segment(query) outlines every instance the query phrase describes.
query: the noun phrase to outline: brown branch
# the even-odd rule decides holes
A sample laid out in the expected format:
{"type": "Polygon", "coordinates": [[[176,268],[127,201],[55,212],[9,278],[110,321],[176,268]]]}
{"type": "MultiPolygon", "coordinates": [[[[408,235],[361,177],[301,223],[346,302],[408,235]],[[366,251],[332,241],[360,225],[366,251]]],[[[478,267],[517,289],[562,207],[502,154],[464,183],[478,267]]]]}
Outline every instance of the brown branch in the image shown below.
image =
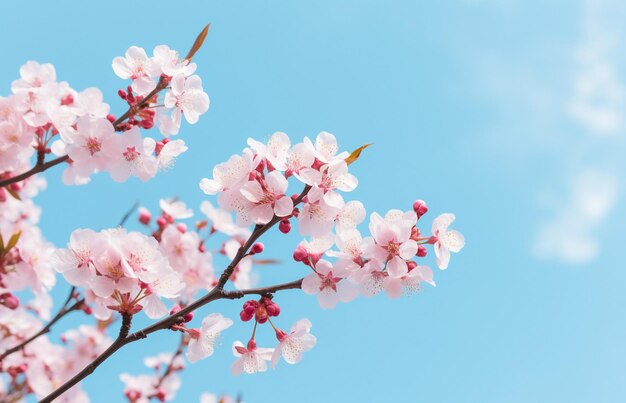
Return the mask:
{"type": "MultiPolygon", "coordinates": [[[[257,225],[244,245],[240,247],[236,255],[220,277],[217,284],[209,293],[177,312],[159,321],[129,335],[131,315],[124,316],[124,322],[129,321],[126,329],[123,322],[120,334],[113,344],[84,369],[39,402],[46,403],[51,402],[95,371],[98,366],[118,350],[127,344],[146,338],[152,333],[160,330],[169,329],[175,325],[183,323],[183,316],[213,301],[221,299],[238,299],[250,294],[263,295],[271,294],[283,290],[301,288],[302,279],[267,287],[243,290],[227,291],[223,289],[235,268],[246,255],[257,239],[283,218],[275,216],[271,221],[263,225],[257,225]]],[[[308,184],[294,201],[294,206],[298,205],[308,193],[311,188],[308,184]]]]}
{"type": "Polygon", "coordinates": [[[173,373],[174,369],[174,364],[177,358],[182,355],[184,346],[186,345],[186,336],[183,332],[181,335],[180,341],[176,350],[166,368],[162,375],[159,378],[154,388],[158,389],[169,375],[173,373]]]}
{"type": "Polygon", "coordinates": [[[3,352],[0,356],[0,362],[10,355],[23,349],[27,345],[39,337],[50,332],[53,325],[70,312],[80,309],[84,302],[84,299],[78,299],[75,303],[70,306],[68,306],[74,294],[75,287],[72,287],[68,296],[64,304],[54,317],[37,333],[19,344],[3,352]]]}
{"type": "MultiPolygon", "coordinates": [[[[174,324],[181,322],[182,318],[177,313],[168,317],[154,325],[145,328],[129,335],[131,315],[125,315],[123,323],[118,337],[111,346],[80,372],[60,387],[38,403],[47,403],[51,402],[95,371],[95,369],[118,350],[124,346],[138,340],[146,338],[150,334],[170,327],[174,324]]],[[[263,296],[284,290],[301,288],[303,278],[290,282],[266,287],[232,291],[219,290],[213,289],[209,294],[196,302],[203,301],[198,307],[208,304],[210,302],[221,299],[228,299],[232,300],[242,298],[247,295],[259,295],[263,296]]]]}
{"type": "MultiPolygon", "coordinates": [[[[47,162],[44,162],[45,155],[40,151],[38,151],[36,164],[31,169],[16,176],[0,181],[0,188],[16,183],[28,178],[33,175],[44,171],[69,159],[68,155],[62,156],[47,162]]],[[[116,131],[120,131],[121,125],[125,120],[138,113],[148,105],[154,96],[164,89],[168,87],[169,83],[169,79],[161,76],[155,88],[136,105],[131,106],[126,112],[115,120],[112,124],[116,131]]],[[[187,57],[189,61],[202,44],[208,32],[209,26],[208,24],[198,36],[187,57]]]]}

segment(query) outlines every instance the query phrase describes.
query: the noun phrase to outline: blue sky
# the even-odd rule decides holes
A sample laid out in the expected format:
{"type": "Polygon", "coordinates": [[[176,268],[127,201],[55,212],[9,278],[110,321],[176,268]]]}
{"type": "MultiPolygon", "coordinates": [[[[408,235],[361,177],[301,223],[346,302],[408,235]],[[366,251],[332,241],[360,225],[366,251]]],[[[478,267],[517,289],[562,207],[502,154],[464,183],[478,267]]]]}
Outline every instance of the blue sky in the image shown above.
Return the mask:
{"type": "MultiPolygon", "coordinates": [[[[21,64],[28,60],[54,63],[59,78],[79,90],[93,85],[102,89],[113,110],[122,111],[114,93],[125,85],[111,72],[111,60],[134,44],[148,49],[163,43],[184,52],[207,21],[213,23],[207,41],[195,59],[212,107],[196,126],[184,126],[180,133],[190,147],[172,170],[145,184],[132,180],[120,186],[102,174],[84,187],[64,187],[60,181],[60,168],[46,173],[50,186],[36,201],[43,207],[41,226],[47,238],[61,247],[77,227],[112,227],[135,200],[155,210],[161,197],[179,196],[197,210],[205,195],[197,188],[200,178],[210,175],[212,166],[242,149],[248,136],[261,139],[280,129],[294,140],[325,130],[334,133],[345,150],[374,142],[353,170],[361,184],[351,196],[364,202],[368,212],[410,207],[414,199],[425,199],[431,207],[426,222],[443,212],[453,212],[468,244],[445,272],[436,271],[437,287],[400,300],[362,299],[323,312],[313,298],[294,292],[279,295],[282,327],[303,316],[311,319],[318,344],[297,366],[280,365],[276,370],[253,376],[231,377],[231,341],[249,336],[249,327],[238,324],[225,333],[215,356],[187,368],[177,402],[195,402],[202,391],[242,394],[247,402],[526,402],[623,402],[626,397],[626,326],[623,317],[625,275],[620,252],[625,242],[623,197],[625,136],[626,6],[616,0],[559,1],[475,0],[441,2],[321,1],[313,2],[200,2],[179,6],[163,2],[41,2],[5,4],[0,20],[2,91],[7,94],[21,64]]],[[[146,343],[132,345],[100,367],[84,385],[94,402],[123,401],[118,372],[142,373],[144,356],[175,349],[177,336],[163,332],[146,343]]],[[[299,238],[272,234],[265,239],[266,255],[284,260],[282,266],[261,269],[261,284],[301,277],[305,271],[288,259],[299,238]]],[[[203,315],[217,310],[235,318],[240,305],[222,302],[201,310],[203,315]]],[[[54,291],[59,299],[66,291],[61,283],[54,291]]],[[[77,315],[64,325],[79,323],[77,315]]]]}

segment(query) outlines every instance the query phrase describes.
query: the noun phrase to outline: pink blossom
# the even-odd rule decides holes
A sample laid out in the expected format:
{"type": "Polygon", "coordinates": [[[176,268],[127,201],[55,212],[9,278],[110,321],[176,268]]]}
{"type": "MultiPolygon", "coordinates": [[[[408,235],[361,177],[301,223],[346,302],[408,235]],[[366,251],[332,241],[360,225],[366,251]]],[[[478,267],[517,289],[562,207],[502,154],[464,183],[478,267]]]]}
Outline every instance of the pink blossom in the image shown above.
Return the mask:
{"type": "Polygon", "coordinates": [[[132,175],[139,177],[142,181],[146,181],[155,175],[157,170],[158,164],[156,158],[152,155],[156,145],[154,140],[147,138],[143,140],[138,128],[135,126],[120,136],[116,136],[114,141],[103,143],[102,152],[110,159],[110,163],[106,165],[106,170],[110,173],[112,178],[118,182],[124,182],[132,175]]]}
{"type": "Polygon", "coordinates": [[[212,355],[214,351],[214,346],[222,331],[232,326],[233,321],[217,313],[213,313],[203,319],[201,328],[196,330],[198,332],[193,332],[187,350],[186,355],[189,361],[193,363],[212,355]]]}
{"type": "Polygon", "coordinates": [[[338,160],[345,160],[349,154],[344,152],[337,154],[339,148],[335,136],[327,132],[320,132],[316,138],[315,146],[306,136],[304,142],[316,158],[323,163],[329,163],[338,160]]]}
{"type": "Polygon", "coordinates": [[[160,199],[159,204],[162,211],[175,220],[184,219],[189,218],[193,216],[193,210],[189,209],[183,201],[177,200],[172,200],[160,199]]]}
{"type": "Polygon", "coordinates": [[[234,155],[230,157],[228,161],[217,165],[213,169],[213,179],[209,179],[205,178],[201,180],[200,187],[206,195],[214,195],[226,190],[237,189],[242,186],[247,179],[251,171],[256,168],[257,163],[250,149],[245,149],[242,155],[234,155]]]}
{"type": "Polygon", "coordinates": [[[283,217],[291,215],[293,208],[293,202],[291,198],[284,193],[287,191],[288,183],[284,176],[279,171],[273,171],[265,175],[264,180],[259,180],[249,181],[242,187],[241,192],[245,198],[252,202],[251,210],[249,214],[252,221],[258,224],[264,224],[270,221],[274,216],[283,217]]]}
{"type": "Polygon", "coordinates": [[[447,213],[439,216],[433,221],[432,230],[433,236],[436,237],[436,241],[434,245],[437,265],[443,270],[447,268],[450,258],[450,252],[457,253],[464,247],[465,243],[463,235],[459,232],[455,230],[448,230],[448,228],[455,219],[454,214],[447,213]]]}
{"type": "Polygon", "coordinates": [[[85,117],[81,117],[77,122],[77,132],[70,137],[70,141],[66,148],[67,153],[73,161],[73,166],[77,175],[87,177],[97,170],[102,170],[110,164],[110,157],[106,155],[103,151],[107,143],[114,143],[117,139],[113,126],[106,118],[92,119],[85,117]]]}
{"type": "MultiPolygon", "coordinates": [[[[326,235],[332,231],[335,223],[335,219],[341,208],[336,206],[337,202],[333,205],[327,203],[325,199],[323,198],[313,202],[309,201],[305,202],[298,216],[299,226],[299,230],[302,235],[316,237],[321,237],[326,235]]],[[[340,198],[342,197],[337,194],[340,198]]]]}
{"type": "Polygon", "coordinates": [[[201,78],[196,75],[186,78],[184,74],[177,74],[171,81],[171,91],[166,94],[164,100],[164,105],[168,108],[174,108],[172,115],[173,122],[176,126],[180,126],[181,120],[181,115],[183,113],[188,123],[192,124],[197,123],[200,115],[205,113],[209,108],[209,96],[203,91],[201,78]]]}
{"type": "Polygon", "coordinates": [[[268,161],[274,169],[284,172],[287,168],[287,162],[291,145],[289,137],[284,132],[276,132],[269,138],[267,145],[250,138],[248,140],[248,145],[260,156],[268,161]]]}
{"type": "Polygon", "coordinates": [[[274,369],[281,355],[288,364],[297,364],[302,358],[303,352],[309,351],[315,346],[317,339],[309,332],[312,325],[308,319],[301,319],[293,325],[289,334],[279,330],[276,332],[279,343],[273,353],[271,360],[271,365],[274,369]]]}
{"type": "Polygon", "coordinates": [[[253,339],[248,344],[247,348],[239,341],[235,341],[233,344],[233,353],[235,357],[239,357],[233,364],[231,369],[232,375],[239,375],[245,372],[249,374],[260,372],[265,372],[267,369],[267,363],[265,362],[271,360],[274,349],[268,348],[257,348],[253,339]]]}
{"type": "Polygon", "coordinates": [[[156,85],[149,75],[153,68],[151,59],[149,59],[144,49],[136,46],[131,46],[126,52],[125,57],[117,57],[113,59],[112,67],[116,75],[123,79],[133,79],[132,89],[140,95],[148,94],[156,85]]]}
{"type": "Polygon", "coordinates": [[[421,287],[421,283],[425,282],[435,286],[432,270],[426,266],[417,266],[411,270],[405,275],[399,278],[391,276],[384,278],[384,288],[387,294],[391,298],[399,298],[402,294],[403,290],[407,293],[416,293],[420,291],[421,287]]]}
{"type": "Polygon", "coordinates": [[[369,227],[375,242],[371,252],[374,258],[387,263],[387,271],[391,277],[400,277],[408,272],[406,261],[416,255],[418,247],[417,243],[411,239],[411,230],[417,221],[417,217],[414,211],[410,211],[405,213],[399,210],[390,210],[386,215],[384,220],[378,213],[371,214],[369,227]]]}
{"type": "Polygon", "coordinates": [[[218,231],[230,236],[239,236],[245,238],[249,237],[250,231],[246,228],[235,225],[233,221],[232,215],[228,212],[219,208],[214,207],[209,201],[203,201],[200,207],[201,211],[205,214],[212,224],[212,230],[218,231]]]}
{"type": "Polygon", "coordinates": [[[348,302],[354,299],[358,293],[357,287],[353,284],[345,280],[346,274],[344,271],[335,269],[330,262],[322,259],[316,265],[313,273],[304,278],[302,284],[302,290],[306,293],[312,295],[318,295],[318,302],[323,309],[329,309],[334,308],[339,301],[344,302],[348,302]]]}

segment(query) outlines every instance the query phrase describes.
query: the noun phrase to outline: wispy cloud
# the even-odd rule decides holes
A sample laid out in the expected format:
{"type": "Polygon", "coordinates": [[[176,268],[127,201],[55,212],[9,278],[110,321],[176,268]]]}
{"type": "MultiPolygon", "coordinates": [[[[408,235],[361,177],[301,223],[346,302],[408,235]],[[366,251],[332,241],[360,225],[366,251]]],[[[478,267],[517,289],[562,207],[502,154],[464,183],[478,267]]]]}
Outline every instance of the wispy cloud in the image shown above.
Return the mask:
{"type": "Polygon", "coordinates": [[[568,192],[563,200],[556,200],[552,206],[554,213],[553,217],[540,224],[533,247],[533,254],[540,259],[555,260],[573,264],[581,264],[590,262],[598,256],[600,250],[598,236],[598,230],[614,208],[618,192],[618,181],[615,176],[601,171],[588,170],[578,174],[570,180],[568,192]]]}
{"type": "Polygon", "coordinates": [[[618,75],[615,54],[619,49],[621,36],[617,27],[612,27],[606,15],[607,8],[612,7],[612,2],[604,2],[596,0],[587,2],[584,8],[585,16],[583,22],[584,39],[577,51],[577,58],[580,65],[580,70],[573,82],[574,94],[568,105],[568,110],[573,119],[581,124],[590,133],[600,135],[607,135],[619,133],[623,130],[624,124],[623,114],[626,109],[626,103],[623,84],[618,75]]]}

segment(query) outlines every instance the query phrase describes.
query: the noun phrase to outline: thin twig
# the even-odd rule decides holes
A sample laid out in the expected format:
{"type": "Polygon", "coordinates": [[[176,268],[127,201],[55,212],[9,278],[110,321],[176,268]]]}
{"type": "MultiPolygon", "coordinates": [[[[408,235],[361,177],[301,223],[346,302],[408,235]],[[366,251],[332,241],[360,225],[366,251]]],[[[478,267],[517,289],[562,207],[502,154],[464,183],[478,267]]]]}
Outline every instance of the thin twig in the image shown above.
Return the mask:
{"type": "MultiPolygon", "coordinates": [[[[271,221],[263,225],[257,225],[245,244],[241,246],[236,255],[220,277],[217,284],[209,293],[177,312],[153,324],[133,333],[129,334],[131,315],[124,316],[124,322],[120,331],[120,335],[111,346],[81,371],[49,395],[40,401],[40,403],[47,403],[51,402],[95,371],[98,366],[125,345],[146,338],[152,333],[160,330],[169,329],[173,326],[183,322],[183,316],[213,301],[221,299],[238,299],[248,295],[254,294],[263,296],[284,290],[301,288],[303,278],[290,282],[266,287],[241,290],[227,291],[223,289],[235,268],[246,255],[257,239],[283,218],[275,216],[271,221]],[[125,325],[128,317],[128,326],[125,325]]],[[[294,206],[300,203],[308,193],[311,188],[308,184],[294,202],[294,206]]]]}
{"type": "MultiPolygon", "coordinates": [[[[47,403],[51,402],[95,371],[96,368],[117,351],[124,346],[131,343],[145,338],[150,334],[168,327],[165,327],[175,315],[173,315],[161,321],[159,326],[152,325],[131,334],[127,333],[130,328],[130,321],[122,326],[120,330],[120,336],[104,352],[77,374],[60,387],[38,403],[47,403]]],[[[291,282],[267,287],[233,291],[220,290],[216,292],[210,292],[211,298],[206,298],[200,299],[205,302],[201,306],[213,301],[221,299],[228,299],[232,300],[242,298],[246,295],[268,295],[282,290],[295,289],[301,288],[302,278],[291,282]]],[[[126,318],[133,318],[130,314],[126,318]]],[[[175,324],[177,320],[171,321],[175,324]]]]}
{"type": "Polygon", "coordinates": [[[174,365],[177,358],[182,355],[184,346],[186,345],[186,338],[187,336],[183,333],[181,336],[178,346],[176,350],[163,373],[159,378],[155,386],[154,386],[156,390],[161,386],[167,377],[175,371],[174,365]]]}
{"type": "Polygon", "coordinates": [[[29,338],[17,345],[3,352],[0,356],[0,361],[4,360],[8,356],[23,349],[27,345],[39,337],[50,332],[53,325],[70,312],[80,309],[84,302],[84,299],[78,299],[75,303],[68,307],[68,306],[74,295],[75,287],[72,287],[68,296],[65,302],[54,317],[38,332],[29,338]]]}
{"type": "Polygon", "coordinates": [[[123,227],[126,222],[132,214],[138,207],[139,206],[139,202],[137,200],[125,214],[120,221],[118,225],[119,227],[123,227]]]}
{"type": "MultiPolygon", "coordinates": [[[[29,170],[16,176],[0,181],[0,188],[16,183],[28,178],[33,175],[44,171],[69,159],[69,155],[65,155],[44,163],[40,156],[35,166],[29,170]]],[[[168,81],[161,77],[156,86],[153,90],[136,105],[131,106],[124,114],[115,120],[112,124],[116,131],[120,131],[121,127],[120,126],[126,119],[136,114],[148,105],[148,104],[153,97],[168,86],[168,81]]]]}

